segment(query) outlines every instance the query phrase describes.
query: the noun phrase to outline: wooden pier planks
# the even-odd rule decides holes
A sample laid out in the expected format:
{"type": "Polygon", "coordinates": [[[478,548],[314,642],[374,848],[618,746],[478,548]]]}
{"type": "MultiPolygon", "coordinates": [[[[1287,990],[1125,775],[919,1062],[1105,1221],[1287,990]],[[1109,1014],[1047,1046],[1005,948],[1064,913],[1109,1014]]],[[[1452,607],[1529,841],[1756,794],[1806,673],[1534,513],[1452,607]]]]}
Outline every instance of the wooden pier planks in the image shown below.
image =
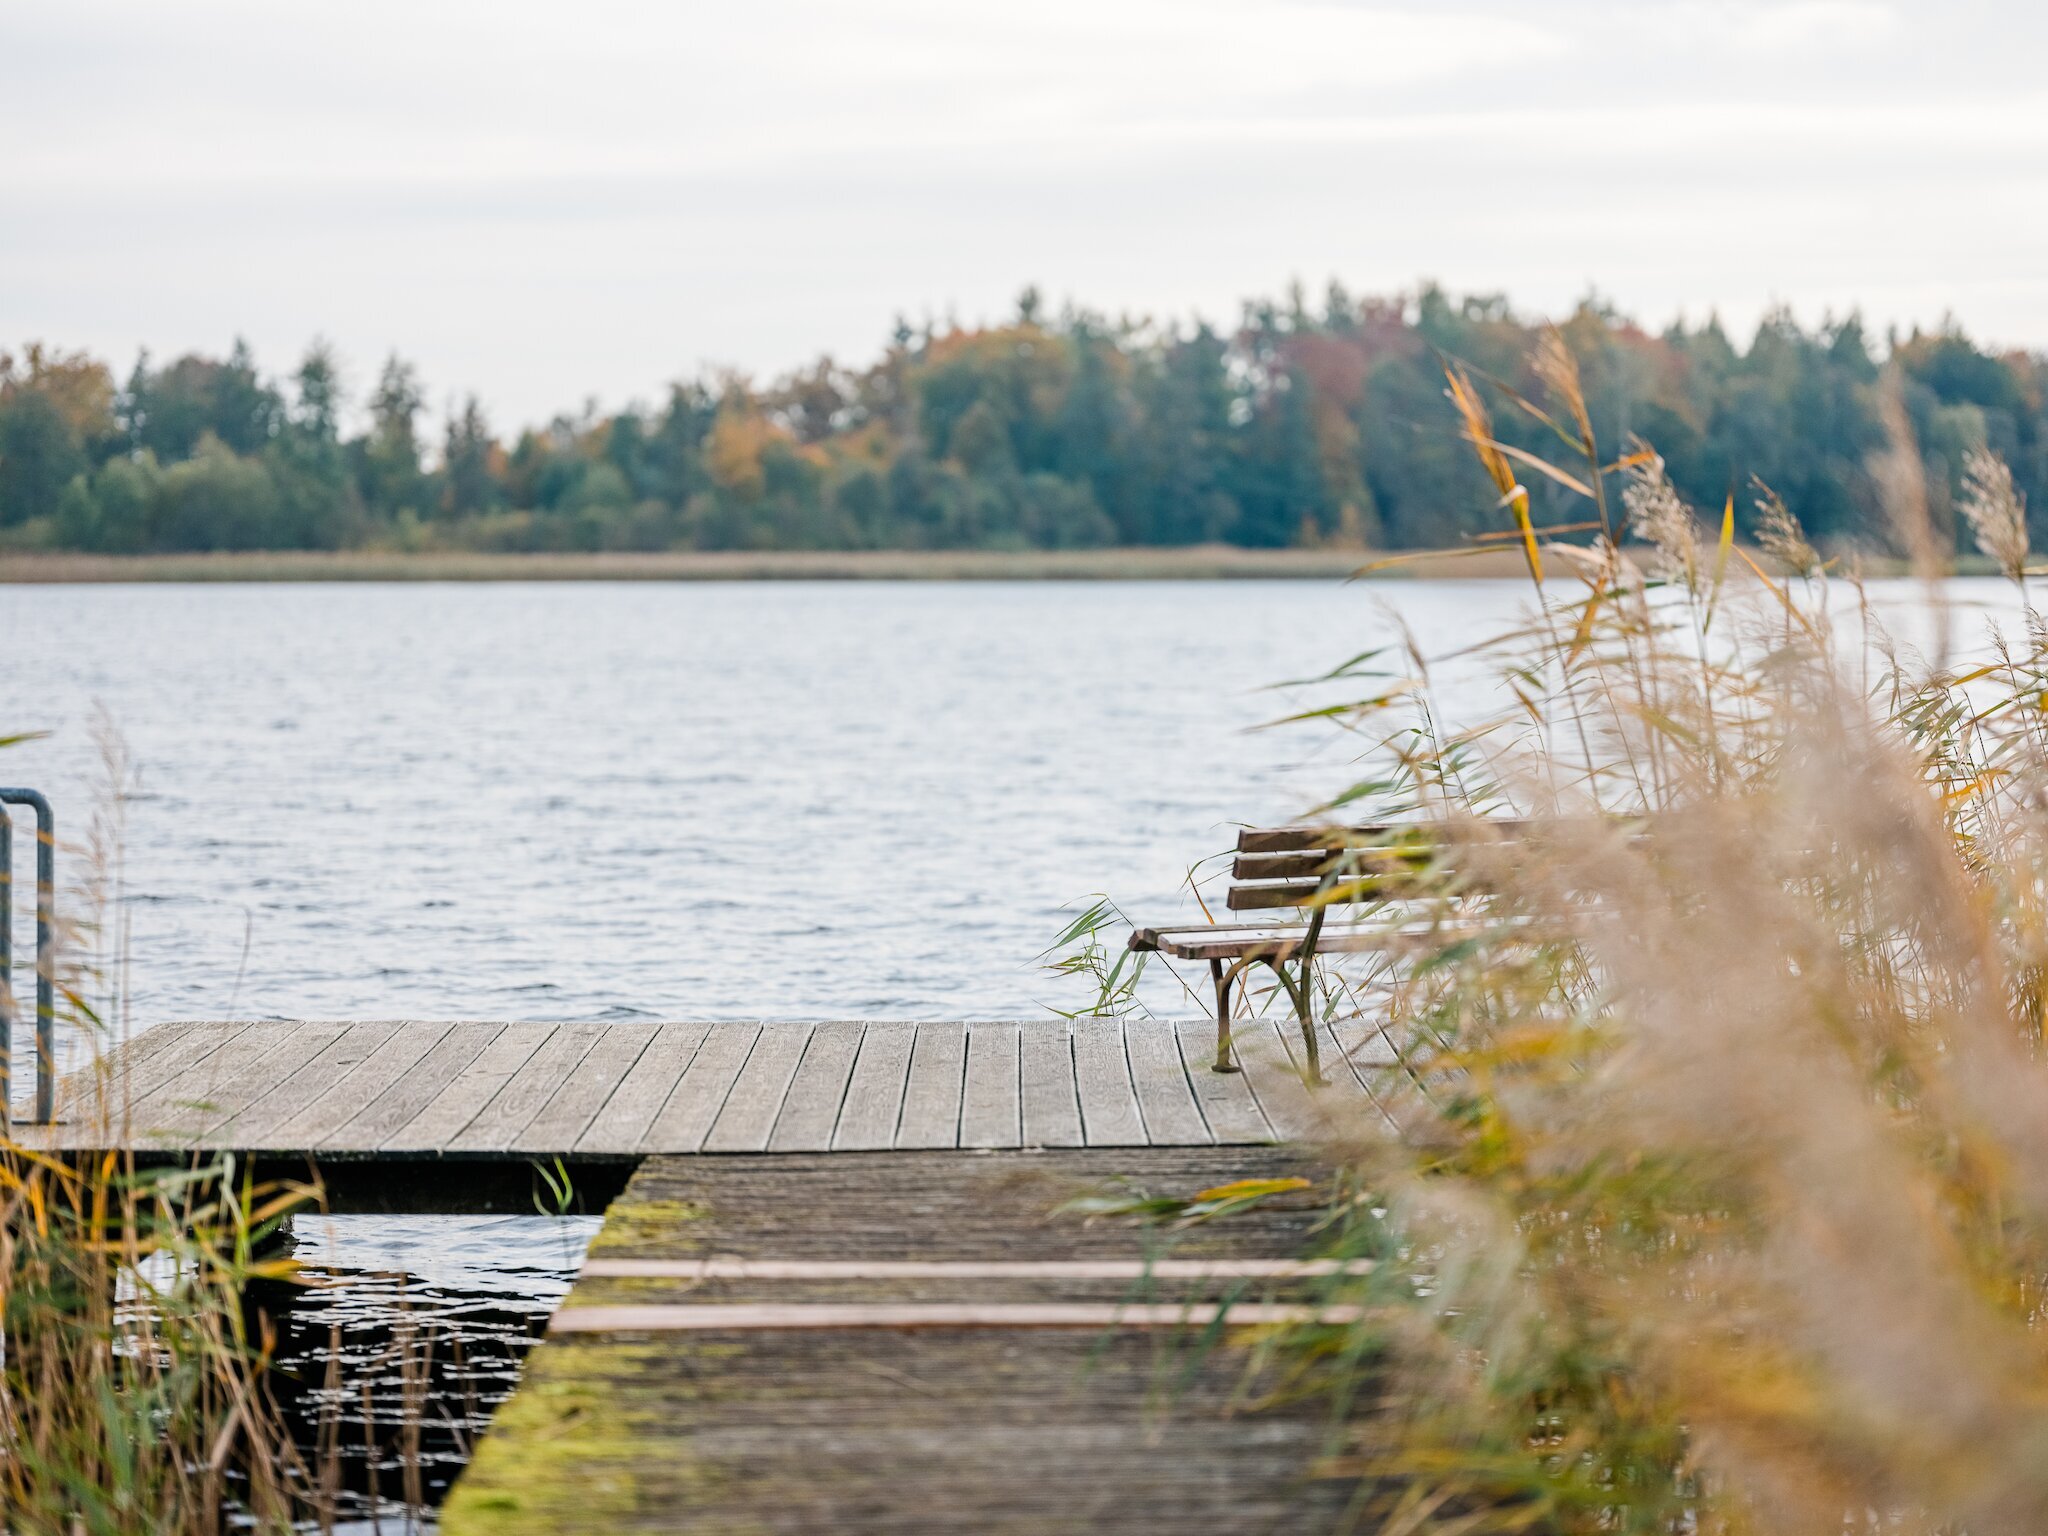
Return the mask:
{"type": "Polygon", "coordinates": [[[843,1108],[836,1126],[832,1146],[839,1151],[883,1151],[894,1144],[918,1026],[910,1023],[872,1023],[866,1027],[848,1083],[843,1108]]]}
{"type": "Polygon", "coordinates": [[[1197,1103],[1170,1021],[1138,1020],[1124,1024],[1125,1043],[1131,1075],[1149,1143],[1163,1145],[1197,1145],[1216,1140],[1197,1103]]]}
{"type": "Polygon", "coordinates": [[[989,1023],[969,1029],[959,1145],[968,1149],[1013,1148],[1021,1144],[1019,1053],[1019,1024],[989,1023]]]}
{"type": "Polygon", "coordinates": [[[658,1146],[688,1153],[699,1150],[740,1075],[760,1033],[759,1025],[715,1025],[694,1053],[640,1145],[642,1149],[658,1146]]]}
{"type": "Polygon", "coordinates": [[[704,1142],[704,1150],[712,1152],[758,1152],[766,1149],[775,1120],[796,1073],[814,1026],[796,1025],[778,1028],[763,1027],[704,1142]]]}
{"type": "Polygon", "coordinates": [[[1087,1017],[980,1023],[940,1022],[713,1023],[420,1021],[192,1023],[150,1029],[103,1071],[66,1079],[63,1124],[19,1130],[26,1144],[52,1149],[223,1150],[396,1160],[626,1158],[660,1154],[1238,1145],[1309,1139],[1357,1125],[1384,1126],[1365,1049],[1376,1043],[1351,1029],[1324,1045],[1331,1086],[1305,1088],[1292,1025],[1256,1019],[1237,1026],[1242,1075],[1212,1073],[1213,1025],[1087,1017]],[[126,1086],[128,1113],[108,1111],[126,1086]]]}
{"type": "Polygon", "coordinates": [[[1229,1144],[1279,1139],[1241,1073],[1217,1073],[1211,1069],[1215,1056],[1215,1025],[1208,1021],[1185,1021],[1175,1024],[1174,1030],[1188,1077],[1206,1123],[1218,1143],[1229,1144]]]}
{"type": "Polygon", "coordinates": [[[653,1036],[577,1139],[573,1150],[580,1155],[628,1155],[636,1153],[685,1075],[711,1030],[707,1024],[668,1023],[655,1026],[653,1036]]]}
{"type": "Polygon", "coordinates": [[[957,1145],[965,1063],[966,1033],[964,1025],[945,1023],[920,1023],[910,1059],[896,1142],[897,1149],[949,1149],[957,1145]]]}
{"type": "Polygon", "coordinates": [[[1326,1403],[1292,1394],[1257,1412],[1263,1378],[1240,1350],[1188,1347],[1224,1300],[1248,1323],[1301,1314],[1348,1317],[1341,1299],[1326,1308],[1294,1262],[1312,1253],[1323,1196],[1313,1190],[1281,1195],[1233,1220],[1166,1234],[1142,1224],[1059,1216],[1073,1195],[1129,1183],[1179,1197],[1242,1178],[1321,1173],[1293,1148],[1203,1147],[650,1159],[611,1210],[580,1277],[441,1513],[447,1536],[664,1530],[892,1536],[907,1532],[1029,1532],[1036,1536],[1195,1536],[1335,1529],[1357,1480],[1317,1475],[1332,1423],[1326,1403]]]}
{"type": "Polygon", "coordinates": [[[842,1108],[850,1092],[850,1079],[866,1027],[856,1022],[830,1022],[816,1025],[775,1119],[767,1143],[769,1150],[800,1152],[829,1150],[842,1108]]]}
{"type": "Polygon", "coordinates": [[[1122,1021],[1114,1018],[1086,1017],[1074,1021],[1074,1064],[1085,1139],[1088,1146],[1128,1146],[1149,1144],[1129,1070],[1122,1021]]]}
{"type": "Polygon", "coordinates": [[[1024,1145],[1053,1148],[1080,1147],[1084,1142],[1072,1039],[1067,1030],[1030,1029],[1020,1038],[1020,1073],[1022,1136],[1024,1145]]]}

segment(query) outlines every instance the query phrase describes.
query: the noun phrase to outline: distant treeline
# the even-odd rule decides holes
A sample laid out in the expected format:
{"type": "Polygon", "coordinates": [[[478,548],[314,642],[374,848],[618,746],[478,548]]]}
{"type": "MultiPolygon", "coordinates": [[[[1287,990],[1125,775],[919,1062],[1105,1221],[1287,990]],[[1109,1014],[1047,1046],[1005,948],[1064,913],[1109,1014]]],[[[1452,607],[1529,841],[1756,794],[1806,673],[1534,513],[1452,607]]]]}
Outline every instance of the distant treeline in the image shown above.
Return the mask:
{"type": "MultiPolygon", "coordinates": [[[[1120,322],[1073,310],[1051,317],[1028,291],[1010,323],[983,329],[900,327],[878,361],[856,370],[826,360],[767,387],[724,375],[675,384],[661,405],[567,418],[501,438],[473,398],[450,412],[440,442],[423,440],[424,389],[415,369],[395,356],[384,364],[351,436],[334,353],[317,343],[287,379],[264,377],[241,343],[225,358],[139,359],[122,383],[103,361],[38,345],[0,359],[0,546],[117,552],[357,548],[523,550],[1007,549],[1176,544],[1446,546],[1499,522],[1486,483],[1441,396],[1446,356],[1525,393],[1536,326],[1496,297],[1455,298],[1431,286],[1410,297],[1357,300],[1333,285],[1322,302],[1252,303],[1236,329],[1120,322]]],[[[1976,444],[2003,454],[2037,514],[2048,504],[2048,356],[1984,351],[1954,328],[1875,343],[1855,317],[1807,330],[1779,313],[1742,346],[1714,322],[1653,333],[1590,303],[1561,325],[1583,371],[1596,427],[1614,448],[1636,435],[1660,449],[1679,488],[1710,510],[1758,476],[1783,495],[1817,541],[1885,537],[1872,460],[1886,445],[1879,404],[1881,372],[1893,367],[1938,500],[1976,444]]],[[[1501,434],[1534,448],[1540,427],[1503,407],[1501,434]]]]}

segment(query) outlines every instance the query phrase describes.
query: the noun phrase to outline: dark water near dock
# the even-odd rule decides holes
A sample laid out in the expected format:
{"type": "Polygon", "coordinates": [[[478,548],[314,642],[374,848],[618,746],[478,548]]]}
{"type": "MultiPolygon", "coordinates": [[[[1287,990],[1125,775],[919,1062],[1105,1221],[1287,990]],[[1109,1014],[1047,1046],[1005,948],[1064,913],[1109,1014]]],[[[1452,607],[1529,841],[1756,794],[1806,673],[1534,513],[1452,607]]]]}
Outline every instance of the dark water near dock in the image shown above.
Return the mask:
{"type": "Polygon", "coordinates": [[[276,1321],[280,1341],[270,1389],[303,1448],[331,1444],[338,1506],[353,1530],[402,1530],[405,1510],[439,1505],[495,1410],[516,1385],[521,1361],[567,1286],[597,1219],[526,1217],[473,1218],[299,1217],[294,1251],[313,1286],[266,1285],[253,1289],[247,1301],[276,1321]]]}
{"type": "MultiPolygon", "coordinates": [[[[130,930],[133,1028],[175,1018],[1000,1018],[1081,1002],[1035,963],[1074,903],[1106,890],[1144,921],[1198,916],[1182,885],[1190,863],[1227,847],[1233,822],[1286,819],[1344,783],[1353,744],[1325,729],[1250,730],[1288,705],[1265,687],[1400,637],[1390,607],[1432,654],[1493,634],[1526,602],[1520,584],[1118,583],[0,587],[0,652],[8,661],[0,728],[53,734],[0,755],[0,778],[44,788],[73,836],[82,831],[101,777],[91,723],[97,706],[128,740],[139,778],[127,811],[123,908],[130,930]]],[[[386,1422],[400,1331],[431,1332],[436,1352],[426,1495],[430,1503],[514,1374],[520,1350],[566,1288],[594,1219],[351,1219],[301,1225],[299,1256],[336,1279],[288,1308],[285,1384],[316,1418],[337,1327],[343,1412],[386,1422]]],[[[1465,670],[1452,692],[1479,712],[1496,697],[1465,670]]],[[[1151,1000],[1162,1012],[1194,1011],[1160,973],[1151,1000]]]]}

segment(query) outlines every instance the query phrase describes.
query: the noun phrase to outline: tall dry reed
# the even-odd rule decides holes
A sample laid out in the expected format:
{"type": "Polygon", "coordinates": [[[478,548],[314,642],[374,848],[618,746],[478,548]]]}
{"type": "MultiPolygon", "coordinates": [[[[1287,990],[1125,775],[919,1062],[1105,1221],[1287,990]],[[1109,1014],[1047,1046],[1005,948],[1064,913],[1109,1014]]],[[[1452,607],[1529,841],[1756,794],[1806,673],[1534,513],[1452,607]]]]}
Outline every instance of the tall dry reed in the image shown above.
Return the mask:
{"type": "MultiPolygon", "coordinates": [[[[1561,340],[1531,366],[1538,393],[1492,388],[1493,401],[1550,429],[1553,451],[1532,456],[1497,439],[1483,388],[1453,368],[1449,392],[1461,428],[1494,478],[1535,588],[1528,621],[1481,650],[1499,661],[1498,711],[1452,726],[1426,675],[1380,680],[1335,717],[1374,742],[1365,776],[1324,810],[1342,823],[1391,816],[1464,828],[1434,887],[1364,920],[1458,919],[1416,962],[1333,962],[1323,1006],[1385,1032],[1399,1064],[1367,1075],[1397,1134],[1358,1124],[1340,1146],[1353,1190],[1332,1242],[1379,1265],[1332,1290],[1368,1309],[1357,1327],[1301,1329],[1277,1341],[1301,1389],[1335,1393],[1346,1426],[1322,1471],[1359,1480],[1358,1528],[1385,1531],[2032,1533],[2048,1528],[2048,1062],[2048,626],[2028,598],[2024,512],[1994,457],[1972,455],[1959,505],[1985,551],[2013,578],[2011,618],[1955,663],[1935,603],[1888,635],[1860,586],[1820,560],[1782,498],[1755,485],[1757,549],[1735,542],[1735,506],[1687,508],[1648,444],[1604,456],[1561,340]],[[1523,478],[1538,473],[1592,502],[1593,542],[1569,547],[1529,524],[1523,478]],[[1504,813],[1531,820],[1514,838],[1487,834],[1504,813]]],[[[1920,460],[1899,413],[1881,471],[1899,544],[1931,575],[1940,556],[1920,460]]]]}
{"type": "MultiPolygon", "coordinates": [[[[338,1414],[326,1414],[310,1447],[296,1447],[267,1377],[278,1341],[267,1314],[250,1300],[252,1285],[309,1281],[275,1241],[288,1214],[318,1205],[313,1184],[257,1183],[233,1157],[200,1157],[183,1166],[140,1166],[131,1152],[86,1157],[48,1155],[23,1135],[0,1139],[0,1530],[66,1536],[331,1529],[340,1504],[338,1414]]],[[[102,1126],[106,1145],[125,1146],[130,1089],[112,1044],[125,1027],[127,934],[120,885],[128,768],[120,738],[102,722],[99,733],[107,777],[85,836],[64,852],[77,873],[60,900],[55,966],[60,1031],[83,1043],[85,1062],[64,1081],[59,1116],[102,1126]]],[[[403,1515],[390,1528],[412,1528],[403,1515]]]]}

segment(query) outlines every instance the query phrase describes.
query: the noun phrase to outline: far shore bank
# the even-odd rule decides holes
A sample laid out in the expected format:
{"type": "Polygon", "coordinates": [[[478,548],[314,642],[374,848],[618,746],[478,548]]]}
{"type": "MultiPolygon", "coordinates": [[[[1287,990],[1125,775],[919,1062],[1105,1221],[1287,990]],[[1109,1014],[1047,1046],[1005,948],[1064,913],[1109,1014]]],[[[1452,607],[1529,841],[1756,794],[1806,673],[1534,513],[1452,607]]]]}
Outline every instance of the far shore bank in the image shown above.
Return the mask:
{"type": "MultiPolygon", "coordinates": [[[[1260,550],[1207,545],[1194,547],[1056,551],[851,551],[599,553],[349,552],[300,551],[123,556],[68,553],[0,553],[0,583],[23,584],[185,582],[721,581],[832,580],[850,581],[1343,579],[1386,555],[1354,550],[1260,550]]],[[[1523,572],[1518,552],[1503,550],[1416,558],[1374,574],[1392,577],[1511,577],[1523,572]]]]}

